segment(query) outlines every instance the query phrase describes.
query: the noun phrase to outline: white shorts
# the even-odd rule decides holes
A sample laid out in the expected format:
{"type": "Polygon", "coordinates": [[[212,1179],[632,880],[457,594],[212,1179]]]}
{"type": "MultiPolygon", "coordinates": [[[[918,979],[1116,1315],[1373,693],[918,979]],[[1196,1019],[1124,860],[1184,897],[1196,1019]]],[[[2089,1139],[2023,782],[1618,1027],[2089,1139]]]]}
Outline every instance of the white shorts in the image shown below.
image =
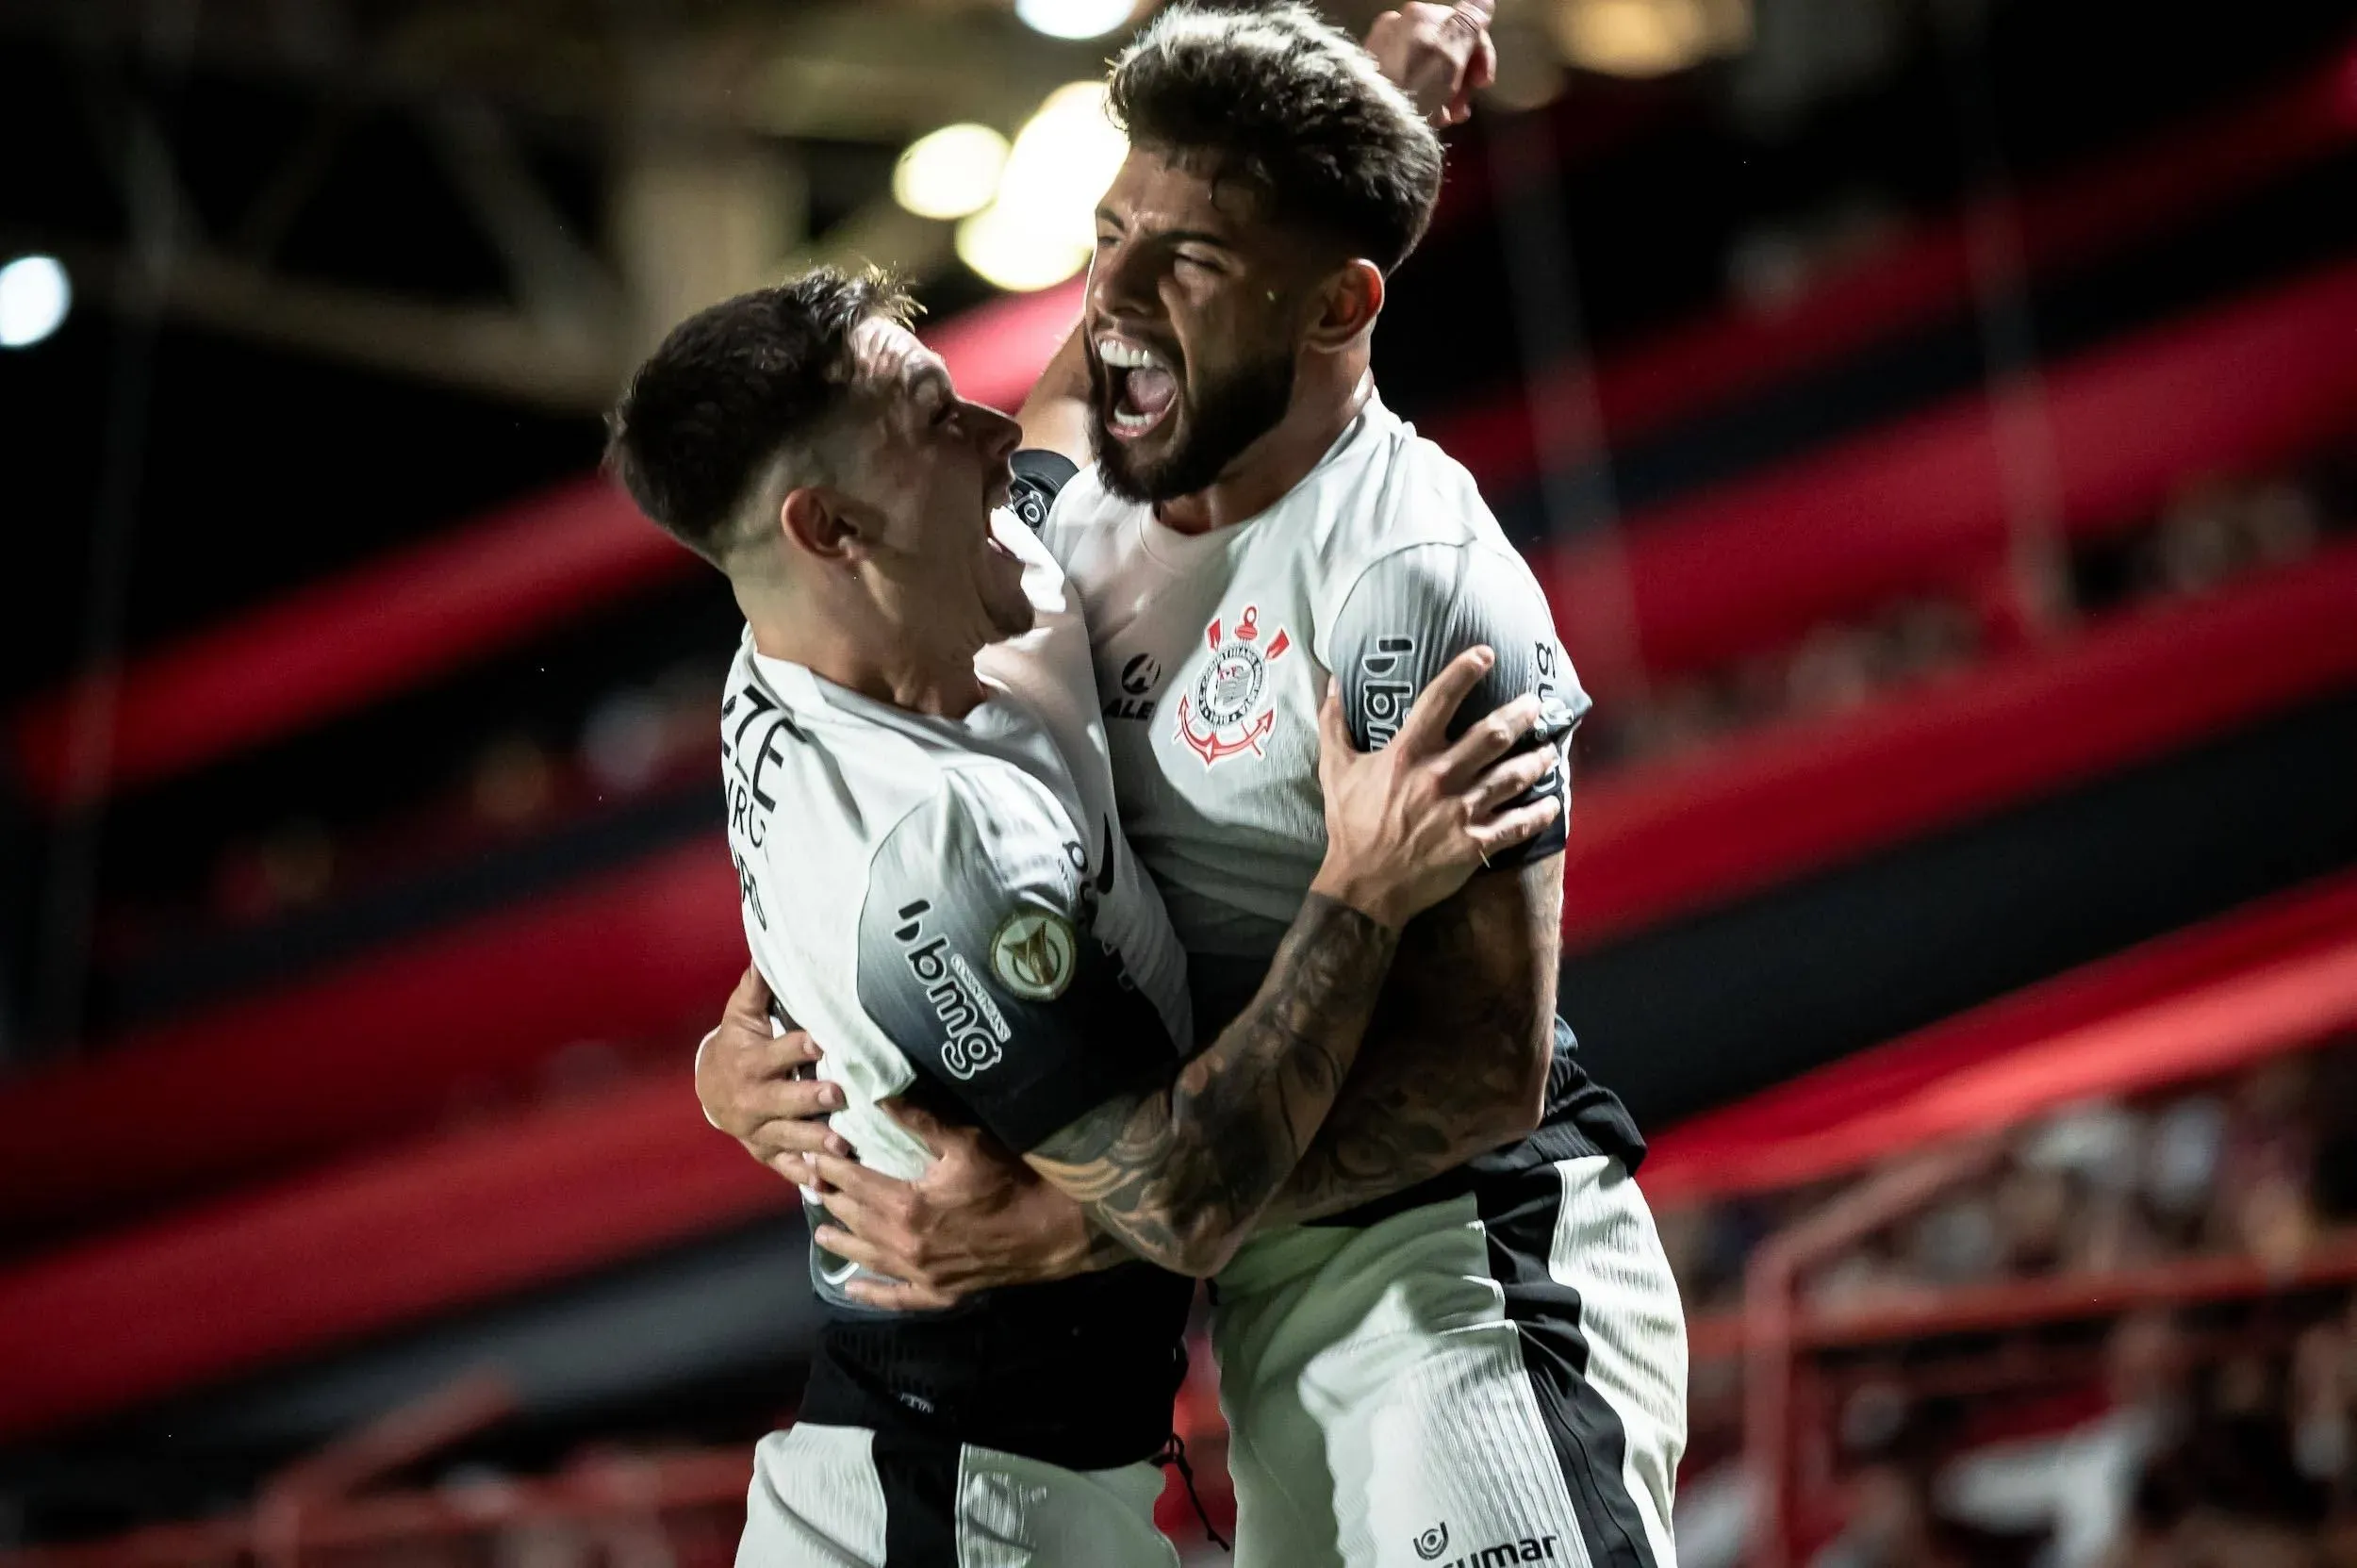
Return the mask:
{"type": "Polygon", "coordinates": [[[1153,1507],[1163,1487],[1162,1471],[1148,1463],[1084,1473],[971,1444],[952,1446],[880,1435],[866,1428],[803,1423],[759,1443],[736,1568],[1176,1568],[1178,1555],[1154,1525],[1153,1507]]]}
{"type": "Polygon", "coordinates": [[[1473,1192],[1359,1228],[1299,1228],[1252,1241],[1218,1279],[1213,1327],[1237,1502],[1237,1568],[1492,1568],[1521,1562],[1675,1568],[1670,1524],[1675,1469],[1685,1444],[1686,1348],[1682,1307],[1648,1209],[1623,1164],[1600,1154],[1480,1180],[1473,1192]]]}

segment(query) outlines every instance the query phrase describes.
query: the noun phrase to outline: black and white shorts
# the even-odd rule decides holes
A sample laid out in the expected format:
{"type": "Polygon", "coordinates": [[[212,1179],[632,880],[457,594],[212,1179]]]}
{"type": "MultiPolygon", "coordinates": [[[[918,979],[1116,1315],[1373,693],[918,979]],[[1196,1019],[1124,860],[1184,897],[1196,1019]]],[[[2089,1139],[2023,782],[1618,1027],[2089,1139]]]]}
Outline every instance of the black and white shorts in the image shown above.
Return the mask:
{"type": "Polygon", "coordinates": [[[1237,1498],[1238,1568],[1492,1568],[1510,1562],[1674,1568],[1671,1499],[1686,1433],[1686,1341],[1679,1297],[1646,1204],[1621,1161],[1599,1154],[1480,1179],[1469,1192],[1359,1228],[1301,1228],[1253,1240],[1219,1278],[1213,1325],[1237,1498]]]}
{"type": "Polygon", "coordinates": [[[970,1444],[954,1444],[849,1427],[805,1422],[764,1439],[757,1448],[745,1532],[735,1560],[739,1568],[1175,1568],[1178,1555],[1154,1525],[1153,1507],[1163,1487],[1163,1472],[1148,1462],[1098,1471],[1080,1471],[970,1444]]]}

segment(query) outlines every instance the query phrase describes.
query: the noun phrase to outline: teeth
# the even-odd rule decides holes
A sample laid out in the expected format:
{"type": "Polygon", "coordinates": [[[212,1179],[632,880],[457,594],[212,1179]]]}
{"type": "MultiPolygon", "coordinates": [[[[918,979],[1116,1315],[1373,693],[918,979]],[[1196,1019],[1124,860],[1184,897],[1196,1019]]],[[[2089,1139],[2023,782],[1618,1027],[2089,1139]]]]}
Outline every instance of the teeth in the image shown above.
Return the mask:
{"type": "Polygon", "coordinates": [[[1108,336],[1098,339],[1096,345],[1101,360],[1109,366],[1125,369],[1159,367],[1162,362],[1148,351],[1119,338],[1108,336]]]}

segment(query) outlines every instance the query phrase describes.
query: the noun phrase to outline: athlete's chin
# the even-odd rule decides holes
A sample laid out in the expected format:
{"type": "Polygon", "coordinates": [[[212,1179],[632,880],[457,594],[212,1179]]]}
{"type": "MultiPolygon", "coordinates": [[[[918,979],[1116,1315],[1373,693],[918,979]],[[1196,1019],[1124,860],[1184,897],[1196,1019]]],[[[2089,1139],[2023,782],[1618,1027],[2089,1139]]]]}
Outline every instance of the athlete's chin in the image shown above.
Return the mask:
{"type": "Polygon", "coordinates": [[[1169,483],[1177,449],[1175,443],[1119,443],[1105,441],[1096,448],[1099,477],[1110,493],[1121,500],[1135,503],[1154,503],[1168,500],[1178,493],[1169,483]]]}
{"type": "Polygon", "coordinates": [[[1002,641],[1026,635],[1033,629],[1036,621],[1036,611],[1027,596],[1009,603],[986,602],[985,611],[995,635],[993,641],[1002,641]]]}
{"type": "Polygon", "coordinates": [[[978,585],[981,611],[997,640],[1023,635],[1033,627],[1036,610],[1024,587],[1022,563],[994,539],[978,585]]]}

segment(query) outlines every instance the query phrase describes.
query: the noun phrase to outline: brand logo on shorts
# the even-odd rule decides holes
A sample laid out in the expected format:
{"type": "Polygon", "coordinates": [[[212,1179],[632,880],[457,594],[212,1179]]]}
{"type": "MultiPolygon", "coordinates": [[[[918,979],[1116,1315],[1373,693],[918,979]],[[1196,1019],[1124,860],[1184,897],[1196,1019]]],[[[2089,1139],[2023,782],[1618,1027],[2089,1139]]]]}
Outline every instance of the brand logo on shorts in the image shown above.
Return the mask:
{"type": "Polygon", "coordinates": [[[990,960],[992,974],[1014,994],[1030,1000],[1050,1000],[1063,993],[1076,969],[1077,944],[1072,926],[1061,916],[1049,912],[1029,910],[1016,912],[1002,922],[991,942],[990,960]]]}
{"type": "Polygon", "coordinates": [[[898,911],[903,924],[894,931],[911,972],[921,987],[946,1032],[940,1054],[947,1071],[963,1082],[998,1064],[1011,1032],[984,986],[962,956],[941,935],[926,940],[920,916],[930,911],[930,902],[919,899],[898,911]]]}
{"type": "MultiPolygon", "coordinates": [[[[1442,1564],[1438,1568],[1503,1568],[1508,1564],[1555,1560],[1558,1536],[1552,1534],[1541,1537],[1523,1538],[1495,1544],[1442,1564]]],[[[1412,1543],[1419,1559],[1434,1563],[1448,1547],[1448,1532],[1445,1524],[1436,1526],[1417,1535],[1412,1543]]]]}
{"type": "Polygon", "coordinates": [[[1202,758],[1207,767],[1245,751],[1260,756],[1277,719],[1274,706],[1263,707],[1268,667],[1285,655],[1292,646],[1288,633],[1280,627],[1265,635],[1257,619],[1257,605],[1246,606],[1230,635],[1217,618],[1207,627],[1206,639],[1212,655],[1190,693],[1180,696],[1178,736],[1202,758]]]}

